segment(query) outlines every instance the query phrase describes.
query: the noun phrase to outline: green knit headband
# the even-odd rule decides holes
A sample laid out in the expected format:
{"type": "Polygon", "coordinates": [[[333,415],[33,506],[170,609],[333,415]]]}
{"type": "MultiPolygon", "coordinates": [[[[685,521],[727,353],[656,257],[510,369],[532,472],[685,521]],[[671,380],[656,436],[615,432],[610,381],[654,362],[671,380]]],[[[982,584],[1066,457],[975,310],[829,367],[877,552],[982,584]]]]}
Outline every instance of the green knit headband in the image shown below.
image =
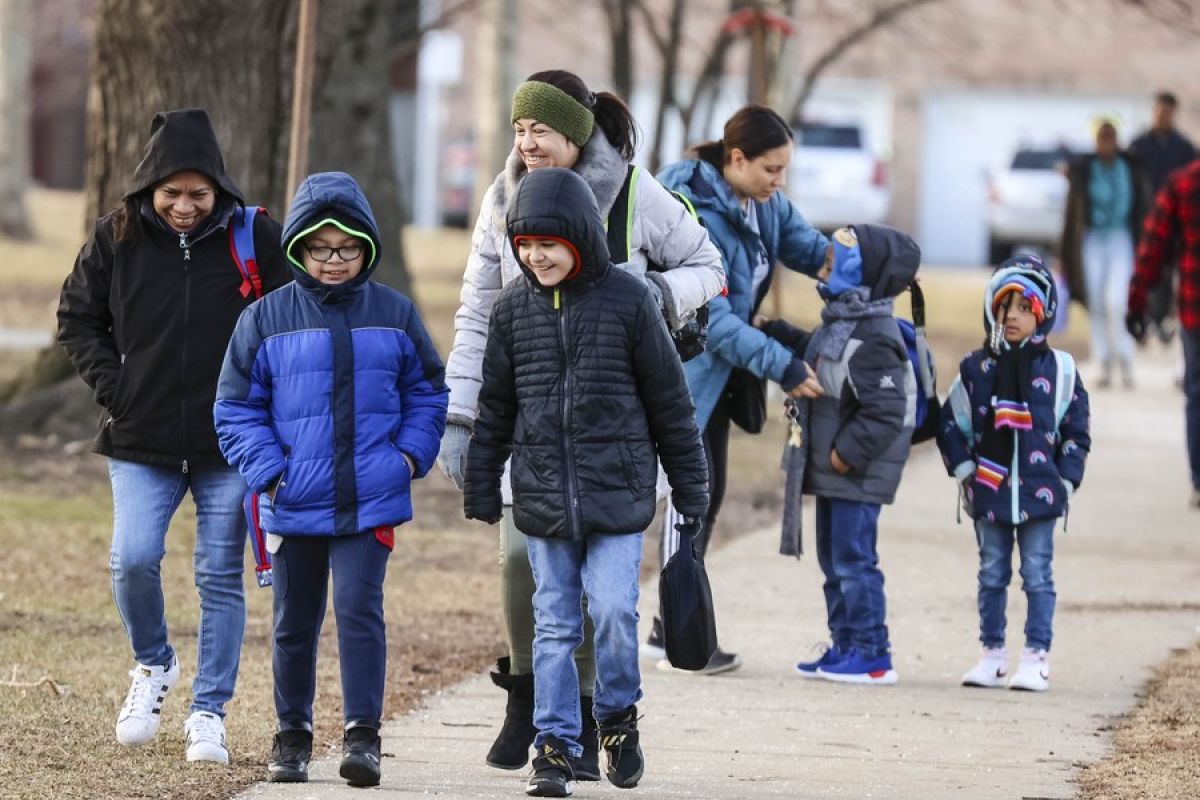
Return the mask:
{"type": "Polygon", "coordinates": [[[585,146],[591,135],[594,125],[594,115],[592,111],[562,90],[550,84],[538,81],[527,81],[518,87],[513,98],[511,122],[521,119],[532,119],[550,126],[581,148],[585,146]]]}

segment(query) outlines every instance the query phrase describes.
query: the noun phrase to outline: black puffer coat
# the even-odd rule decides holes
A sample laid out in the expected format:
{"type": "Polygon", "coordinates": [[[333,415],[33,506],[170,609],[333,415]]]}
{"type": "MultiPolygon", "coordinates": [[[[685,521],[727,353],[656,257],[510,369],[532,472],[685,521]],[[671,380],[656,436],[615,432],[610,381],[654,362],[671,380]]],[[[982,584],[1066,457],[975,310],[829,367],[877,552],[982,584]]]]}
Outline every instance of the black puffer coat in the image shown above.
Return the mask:
{"type": "Polygon", "coordinates": [[[592,534],[624,534],[644,531],[654,517],[658,455],[667,473],[676,506],[685,515],[704,516],[708,502],[706,461],[683,371],[664,320],[643,281],[610,268],[604,230],[595,199],[585,183],[569,169],[538,169],[523,180],[507,216],[509,239],[521,235],[560,238],[576,249],[581,270],[557,287],[547,289],[523,266],[526,280],[512,282],[501,292],[491,316],[479,408],[465,473],[465,508],[468,518],[496,521],[501,511],[500,477],[511,450],[515,525],[527,535],[580,540],[592,534]]]}

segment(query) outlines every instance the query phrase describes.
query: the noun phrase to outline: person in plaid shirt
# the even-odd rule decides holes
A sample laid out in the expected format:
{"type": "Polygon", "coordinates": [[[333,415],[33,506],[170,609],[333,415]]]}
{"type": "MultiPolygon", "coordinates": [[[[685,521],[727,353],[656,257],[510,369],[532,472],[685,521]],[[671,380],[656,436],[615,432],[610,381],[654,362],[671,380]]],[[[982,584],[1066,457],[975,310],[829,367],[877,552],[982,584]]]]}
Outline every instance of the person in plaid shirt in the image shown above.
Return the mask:
{"type": "Polygon", "coordinates": [[[1130,284],[1126,326],[1135,339],[1142,341],[1146,332],[1146,310],[1148,293],[1163,277],[1164,267],[1173,255],[1178,254],[1180,274],[1179,291],[1179,315],[1185,363],[1184,388],[1186,398],[1187,441],[1193,491],[1190,506],[1200,511],[1200,158],[1171,174],[1156,198],[1154,209],[1147,218],[1136,257],[1136,268],[1130,284]]]}

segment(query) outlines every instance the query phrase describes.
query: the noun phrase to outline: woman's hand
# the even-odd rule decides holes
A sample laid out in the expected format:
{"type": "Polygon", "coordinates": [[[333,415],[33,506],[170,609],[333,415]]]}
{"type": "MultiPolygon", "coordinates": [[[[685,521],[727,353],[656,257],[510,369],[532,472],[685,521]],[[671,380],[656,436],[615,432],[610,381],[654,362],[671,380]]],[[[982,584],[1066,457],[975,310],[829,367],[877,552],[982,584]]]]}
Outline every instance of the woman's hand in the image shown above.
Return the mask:
{"type": "Polygon", "coordinates": [[[842,460],[835,449],[832,449],[830,455],[831,463],[835,471],[842,475],[846,475],[851,471],[851,467],[842,460]]]}

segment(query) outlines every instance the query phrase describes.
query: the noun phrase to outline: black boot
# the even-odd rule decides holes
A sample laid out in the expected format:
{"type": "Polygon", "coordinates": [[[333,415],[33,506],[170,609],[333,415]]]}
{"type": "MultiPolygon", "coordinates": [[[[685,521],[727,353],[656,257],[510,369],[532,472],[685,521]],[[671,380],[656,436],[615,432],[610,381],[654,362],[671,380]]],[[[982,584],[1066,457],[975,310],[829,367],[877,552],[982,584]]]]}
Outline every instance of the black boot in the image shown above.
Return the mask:
{"type": "Polygon", "coordinates": [[[510,675],[511,662],[507,656],[497,660],[497,670],[491,673],[492,683],[508,692],[505,718],[502,728],[486,757],[486,763],[490,766],[501,769],[514,770],[524,767],[528,761],[530,748],[537,733],[533,723],[534,699],[534,675],[510,675]]]}
{"type": "Polygon", "coordinates": [[[598,722],[600,741],[606,755],[605,774],[609,781],[619,788],[632,788],[637,785],[644,772],[644,756],[640,746],[637,725],[638,719],[636,706],[598,722]]]}
{"type": "Polygon", "coordinates": [[[582,781],[599,781],[601,776],[599,765],[599,748],[597,724],[593,715],[593,701],[592,697],[580,695],[582,731],[580,741],[583,751],[581,757],[574,760],[573,765],[576,779],[582,781]]]}
{"type": "Polygon", "coordinates": [[[363,725],[356,725],[346,730],[344,735],[343,752],[339,773],[347,781],[350,786],[359,787],[375,786],[379,784],[381,776],[380,763],[381,740],[377,729],[363,725]]]}
{"type": "Polygon", "coordinates": [[[268,782],[294,782],[299,783],[308,781],[308,766],[311,759],[312,743],[312,733],[301,729],[291,729],[275,733],[268,768],[268,782]]]}

